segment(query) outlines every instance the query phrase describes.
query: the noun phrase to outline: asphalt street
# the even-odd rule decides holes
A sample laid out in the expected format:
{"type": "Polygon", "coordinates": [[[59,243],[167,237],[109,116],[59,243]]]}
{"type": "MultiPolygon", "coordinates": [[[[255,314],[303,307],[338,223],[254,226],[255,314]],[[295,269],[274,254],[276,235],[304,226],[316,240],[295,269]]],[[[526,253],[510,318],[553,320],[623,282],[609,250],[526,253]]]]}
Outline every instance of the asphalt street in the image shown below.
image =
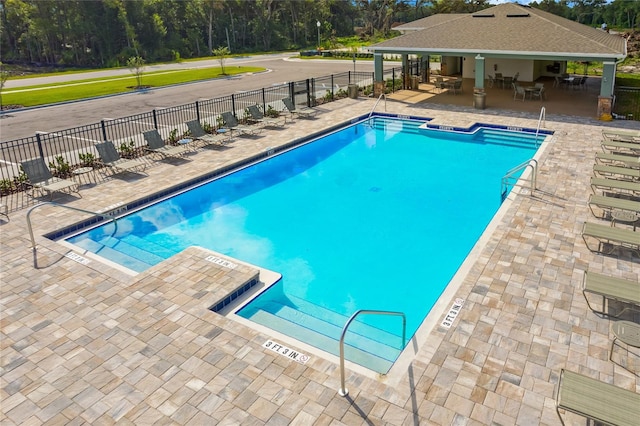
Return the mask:
{"type": "MultiPolygon", "coordinates": [[[[31,136],[39,132],[51,132],[99,122],[103,119],[114,119],[149,111],[158,108],[181,105],[203,99],[209,99],[242,91],[257,89],[285,82],[317,77],[354,70],[354,63],[350,60],[303,60],[290,58],[290,54],[277,54],[273,55],[260,55],[227,59],[225,67],[246,66],[257,66],[267,68],[265,72],[241,75],[201,82],[155,89],[142,93],[133,93],[23,110],[12,111],[0,119],[0,141],[6,141],[31,136]]],[[[28,85],[44,84],[104,76],[123,75],[130,75],[130,70],[106,70],[83,74],[65,75],[23,80],[15,80],[6,85],[7,89],[28,85]]],[[[146,67],[146,71],[156,71],[167,69],[207,67],[219,66],[219,60],[208,60],[176,64],[156,65],[146,67]]],[[[364,60],[355,62],[356,71],[373,72],[373,61],[364,60]]],[[[399,66],[398,62],[386,62],[385,68],[399,66]]]]}

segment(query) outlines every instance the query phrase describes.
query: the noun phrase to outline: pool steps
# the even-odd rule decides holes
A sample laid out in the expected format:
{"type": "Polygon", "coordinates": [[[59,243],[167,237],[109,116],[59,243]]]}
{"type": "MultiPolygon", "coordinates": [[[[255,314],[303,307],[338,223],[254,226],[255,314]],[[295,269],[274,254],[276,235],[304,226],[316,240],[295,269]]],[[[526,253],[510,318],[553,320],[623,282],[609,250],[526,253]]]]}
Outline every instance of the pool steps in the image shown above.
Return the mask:
{"type": "Polygon", "coordinates": [[[139,272],[143,271],[177,253],[167,249],[161,246],[134,236],[127,236],[119,240],[109,237],[103,238],[98,242],[87,239],[77,242],[76,245],[89,251],[100,254],[106,258],[112,259],[123,266],[134,271],[139,272]],[[160,253],[160,256],[153,253],[160,253]]]}
{"type": "MultiPolygon", "coordinates": [[[[251,320],[305,342],[337,356],[339,352],[339,337],[348,317],[294,297],[288,296],[296,306],[295,308],[271,301],[261,308],[255,309],[253,313],[246,317],[251,320]]],[[[401,337],[356,320],[350,327],[345,340],[345,355],[346,359],[380,373],[386,373],[400,353],[401,337]]],[[[403,330],[398,323],[398,333],[403,330]]]]}
{"type": "Polygon", "coordinates": [[[455,136],[456,140],[467,137],[469,142],[499,145],[526,148],[536,148],[547,135],[539,135],[537,146],[535,140],[534,135],[518,138],[514,138],[513,134],[505,133],[505,129],[500,129],[482,128],[474,133],[468,132],[443,133],[439,130],[430,128],[426,130],[423,126],[424,122],[414,121],[400,123],[379,118],[372,121],[374,128],[388,131],[401,131],[413,134],[430,134],[435,137],[441,137],[446,138],[455,136]]]}

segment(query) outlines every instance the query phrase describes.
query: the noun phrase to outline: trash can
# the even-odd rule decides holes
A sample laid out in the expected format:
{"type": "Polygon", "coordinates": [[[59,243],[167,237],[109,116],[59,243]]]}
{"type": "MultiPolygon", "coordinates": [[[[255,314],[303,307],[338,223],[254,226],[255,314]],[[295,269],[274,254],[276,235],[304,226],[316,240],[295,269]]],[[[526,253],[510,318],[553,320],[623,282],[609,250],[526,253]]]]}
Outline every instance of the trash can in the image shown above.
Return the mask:
{"type": "Polygon", "coordinates": [[[479,109],[485,109],[485,106],[486,94],[484,91],[474,90],[474,100],[473,104],[474,108],[479,109]]]}
{"type": "Polygon", "coordinates": [[[348,87],[348,97],[352,99],[357,99],[358,97],[358,86],[355,84],[349,84],[348,87]]]}
{"type": "Polygon", "coordinates": [[[414,90],[418,90],[419,86],[419,80],[418,76],[411,76],[411,89],[414,90]]]}

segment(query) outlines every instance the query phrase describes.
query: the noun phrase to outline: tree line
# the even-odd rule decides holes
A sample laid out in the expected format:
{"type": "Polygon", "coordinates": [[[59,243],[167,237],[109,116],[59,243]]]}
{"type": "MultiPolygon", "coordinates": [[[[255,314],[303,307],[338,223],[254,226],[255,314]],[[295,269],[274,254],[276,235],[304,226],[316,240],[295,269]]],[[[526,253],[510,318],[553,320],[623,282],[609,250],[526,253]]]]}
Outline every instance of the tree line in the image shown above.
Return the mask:
{"type": "MultiPolygon", "coordinates": [[[[109,67],[125,65],[130,57],[141,57],[147,62],[170,61],[211,55],[216,48],[226,47],[233,53],[280,51],[317,47],[319,37],[322,46],[334,46],[336,38],[358,35],[365,41],[375,36],[388,37],[395,23],[404,23],[438,13],[469,13],[491,7],[489,0],[188,0],[0,0],[0,17],[1,31],[0,50],[3,62],[10,62],[87,67],[109,67]]],[[[606,0],[541,0],[530,2],[531,6],[589,25],[598,25],[605,21],[610,27],[636,27],[640,18],[640,0],[615,0],[608,4],[606,0]]]]}

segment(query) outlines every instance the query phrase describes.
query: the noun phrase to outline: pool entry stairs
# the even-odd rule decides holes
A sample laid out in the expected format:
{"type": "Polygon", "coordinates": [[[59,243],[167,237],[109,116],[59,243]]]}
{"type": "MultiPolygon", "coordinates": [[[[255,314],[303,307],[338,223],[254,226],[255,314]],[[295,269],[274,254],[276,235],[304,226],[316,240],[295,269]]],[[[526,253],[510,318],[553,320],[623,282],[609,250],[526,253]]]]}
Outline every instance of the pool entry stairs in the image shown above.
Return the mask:
{"type": "Polygon", "coordinates": [[[166,259],[178,253],[178,251],[171,250],[166,247],[138,237],[133,235],[129,235],[119,238],[105,237],[98,242],[86,239],[76,244],[82,248],[101,255],[110,259],[117,259],[117,263],[127,268],[137,272],[141,272],[166,259]]]}
{"type": "Polygon", "coordinates": [[[443,133],[440,129],[432,127],[426,129],[424,121],[407,121],[399,122],[396,120],[389,120],[379,117],[375,117],[375,119],[370,121],[372,127],[378,130],[384,130],[387,132],[400,132],[419,135],[427,135],[434,137],[462,141],[466,140],[473,143],[490,144],[522,148],[536,148],[545,135],[527,134],[519,133],[516,138],[513,133],[509,132],[504,129],[482,127],[474,132],[467,132],[459,131],[447,133],[443,133]]]}
{"type": "MultiPolygon", "coordinates": [[[[240,313],[243,317],[289,336],[305,342],[324,351],[339,356],[339,339],[345,323],[349,320],[349,316],[339,314],[307,301],[288,295],[289,300],[285,303],[274,300],[255,306],[250,305],[240,313]]],[[[345,337],[345,358],[350,361],[382,374],[387,373],[401,352],[402,336],[386,331],[357,319],[350,326],[345,337]]],[[[399,323],[392,329],[400,333],[400,320],[395,320],[399,323]]]]}

